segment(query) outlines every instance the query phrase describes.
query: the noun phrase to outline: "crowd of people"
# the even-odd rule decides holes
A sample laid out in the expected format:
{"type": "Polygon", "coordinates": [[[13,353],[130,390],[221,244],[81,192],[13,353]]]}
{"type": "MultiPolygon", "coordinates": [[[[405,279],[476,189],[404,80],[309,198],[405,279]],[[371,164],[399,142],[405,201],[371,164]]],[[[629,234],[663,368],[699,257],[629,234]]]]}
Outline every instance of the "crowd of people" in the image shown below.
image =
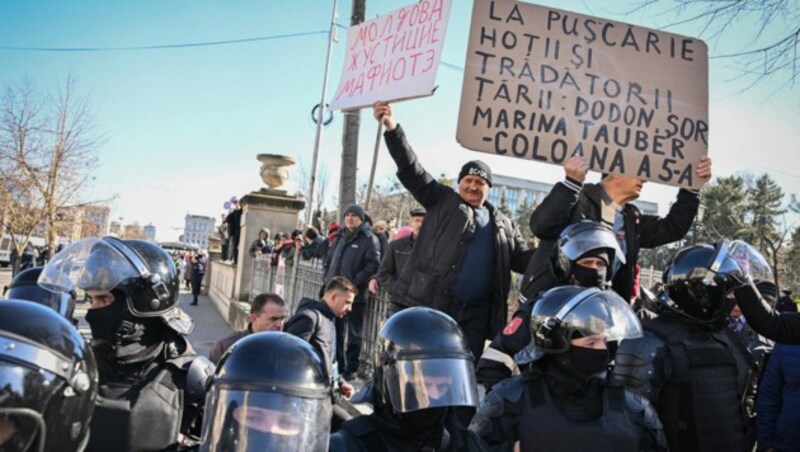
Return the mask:
{"type": "MultiPolygon", "coordinates": [[[[23,301],[0,302],[0,450],[167,450],[196,448],[211,451],[287,450],[380,451],[438,450],[703,451],[800,450],[800,420],[797,416],[800,315],[780,306],[771,268],[757,250],[741,241],[694,245],[681,249],[670,260],[658,289],[637,286],[638,250],[680,241],[692,227],[699,204],[698,192],[681,188],[666,217],[643,214],[634,205],[644,182],[620,175],[604,174],[599,184],[584,183],[589,165],[578,155],[564,163],[565,177],[532,213],[529,226],[540,242],[534,250],[522,238],[519,226],[486,200],[493,180],[490,167],[477,159],[461,166],[456,187],[442,185],[424,169],[387,103],[375,103],[373,113],[386,129],[384,137],[400,181],[421,207],[410,211],[410,223],[394,232],[389,224],[371,221],[361,205],[350,205],[324,235],[315,226],[273,236],[264,228],[247,252],[292,265],[292,259],[323,259],[324,286],[318,298],[301,299],[295,313],[287,312],[285,299],[274,293],[259,294],[252,302],[247,330],[219,339],[206,359],[196,354],[186,337],[192,322],[177,305],[181,262],[148,241],[88,238],[66,248],[11,295],[23,301]],[[364,311],[379,289],[390,293],[392,308],[377,337],[377,353],[371,358],[360,357],[364,311]],[[93,338],[87,345],[60,306],[73,300],[76,289],[85,293],[91,305],[86,317],[93,338]],[[522,274],[520,305],[508,320],[511,272],[522,274]],[[352,409],[355,401],[371,406],[371,415],[352,409]],[[357,377],[367,382],[357,394],[351,382],[357,377]]],[[[698,178],[711,178],[712,161],[705,156],[695,170],[698,178]]],[[[229,241],[227,257],[239,245],[229,241]]]]}

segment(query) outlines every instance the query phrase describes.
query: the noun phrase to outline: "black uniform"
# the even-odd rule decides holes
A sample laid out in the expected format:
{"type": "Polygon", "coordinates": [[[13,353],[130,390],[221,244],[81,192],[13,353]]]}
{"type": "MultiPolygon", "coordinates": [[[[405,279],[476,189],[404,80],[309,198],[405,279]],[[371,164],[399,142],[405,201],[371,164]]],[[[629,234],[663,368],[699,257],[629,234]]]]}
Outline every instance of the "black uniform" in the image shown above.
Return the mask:
{"type": "Polygon", "coordinates": [[[470,426],[493,450],[513,450],[515,442],[520,441],[520,450],[531,451],[651,451],[666,450],[666,441],[657,415],[647,400],[625,389],[622,385],[596,380],[581,389],[567,383],[566,377],[557,373],[545,373],[539,365],[534,365],[521,375],[501,382],[485,398],[470,426]]]}

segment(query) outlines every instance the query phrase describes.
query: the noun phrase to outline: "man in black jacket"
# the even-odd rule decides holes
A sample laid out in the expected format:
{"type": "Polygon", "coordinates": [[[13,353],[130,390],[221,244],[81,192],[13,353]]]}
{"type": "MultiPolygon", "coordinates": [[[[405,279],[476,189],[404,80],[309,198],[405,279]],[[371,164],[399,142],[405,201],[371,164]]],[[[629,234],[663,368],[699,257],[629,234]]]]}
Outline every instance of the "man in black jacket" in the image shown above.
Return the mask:
{"type": "MultiPolygon", "coordinates": [[[[584,157],[572,156],[565,164],[566,179],[556,184],[548,195],[534,211],[530,220],[531,231],[542,241],[526,270],[520,293],[527,299],[535,299],[539,293],[554,286],[557,281],[550,270],[549,256],[561,231],[568,225],[584,219],[602,222],[612,227],[625,254],[626,263],[615,269],[612,288],[626,300],[633,298],[634,269],[636,265],[640,248],[652,248],[680,240],[686,235],[693,223],[699,204],[698,191],[680,189],[677,198],[666,217],[644,214],[631,202],[639,197],[644,181],[620,175],[606,175],[599,184],[583,184],[589,165],[584,157]]],[[[711,160],[707,156],[702,158],[696,169],[696,177],[708,180],[711,176],[711,160]]]]}
{"type": "Polygon", "coordinates": [[[324,281],[327,285],[336,276],[345,277],[357,287],[357,293],[353,307],[349,314],[336,322],[337,332],[337,361],[347,379],[354,378],[359,366],[359,360],[363,322],[363,315],[366,302],[367,285],[370,277],[376,273],[380,264],[379,242],[369,226],[364,222],[365,214],[363,208],[354,204],[347,208],[344,215],[345,229],[332,245],[331,250],[324,263],[324,281]],[[345,328],[347,328],[347,342],[346,351],[344,344],[345,328]]]}
{"type": "Polygon", "coordinates": [[[445,312],[456,320],[465,333],[471,351],[477,360],[483,350],[485,341],[502,329],[507,317],[507,302],[511,281],[511,270],[523,272],[532,254],[528,249],[517,227],[499,210],[486,201],[492,180],[490,167],[480,161],[467,162],[460,171],[457,191],[441,184],[424,169],[405,137],[404,130],[394,121],[389,103],[378,102],[373,105],[375,119],[382,121],[386,129],[384,136],[388,149],[398,168],[397,175],[401,183],[427,211],[425,220],[412,253],[393,288],[393,302],[405,307],[426,306],[445,312]]]}
{"type": "Polygon", "coordinates": [[[378,271],[369,282],[369,292],[376,294],[380,286],[390,293],[394,283],[398,278],[401,271],[404,267],[413,250],[415,242],[424,219],[425,212],[425,208],[415,208],[410,211],[411,219],[409,226],[413,232],[407,236],[398,238],[387,245],[386,253],[382,257],[381,263],[378,271]]]}
{"type": "Polygon", "coordinates": [[[346,278],[340,277],[334,277],[326,284],[323,299],[319,301],[309,298],[302,299],[296,312],[286,323],[284,332],[294,335],[310,343],[320,356],[324,363],[327,375],[333,388],[348,399],[353,393],[353,388],[342,376],[339,372],[336,360],[337,331],[334,326],[335,319],[344,317],[352,308],[357,292],[356,286],[346,278]]]}

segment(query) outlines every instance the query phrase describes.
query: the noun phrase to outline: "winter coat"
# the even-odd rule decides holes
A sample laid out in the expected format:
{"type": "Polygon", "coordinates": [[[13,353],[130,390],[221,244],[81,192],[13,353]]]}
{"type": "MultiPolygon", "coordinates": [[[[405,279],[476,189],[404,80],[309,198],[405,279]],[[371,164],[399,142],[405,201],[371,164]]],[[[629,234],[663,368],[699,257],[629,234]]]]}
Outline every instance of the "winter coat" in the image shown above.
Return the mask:
{"type": "MultiPolygon", "coordinates": [[[[398,168],[397,175],[401,183],[426,210],[425,218],[412,253],[395,283],[393,302],[405,306],[427,306],[444,312],[458,320],[463,305],[452,297],[454,286],[462,266],[468,244],[474,235],[476,228],[474,209],[454,190],[440,183],[422,167],[406,138],[399,124],[395,130],[385,132],[384,136],[388,149],[398,168]]],[[[532,255],[518,229],[501,211],[486,201],[484,206],[488,208],[494,227],[495,262],[486,262],[486,270],[494,272],[494,287],[490,307],[490,332],[492,336],[501,330],[506,321],[508,296],[511,284],[511,270],[523,273],[532,255]]]]}
{"type": "Polygon", "coordinates": [[[796,345],[777,344],[768,362],[767,367],[760,384],[757,402],[757,438],[759,450],[764,450],[772,448],[776,451],[795,451],[800,450],[800,346],[796,345]]]}
{"type": "MultiPolygon", "coordinates": [[[[561,182],[556,185],[531,215],[530,226],[534,235],[540,239],[540,245],[526,270],[521,289],[522,295],[528,299],[535,299],[540,292],[556,285],[556,278],[551,269],[550,256],[561,232],[569,225],[584,219],[601,221],[603,186],[599,184],[585,184],[580,191],[570,187],[575,185],[561,182]]],[[[626,264],[619,269],[612,281],[612,288],[626,300],[631,299],[633,290],[635,265],[638,259],[640,247],[653,248],[680,240],[687,234],[693,223],[699,204],[698,195],[687,190],[681,189],[667,216],[663,218],[655,215],[642,214],[633,203],[627,203],[623,208],[626,249],[626,264]]]]}
{"type": "Polygon", "coordinates": [[[215,342],[209,352],[209,360],[215,364],[218,364],[223,354],[238,340],[252,333],[251,325],[248,324],[247,330],[233,333],[215,342]]]}
{"type": "Polygon", "coordinates": [[[336,366],[336,344],[335,337],[334,314],[324,301],[320,301],[309,298],[302,298],[295,314],[285,322],[284,332],[294,335],[308,342],[316,351],[325,365],[326,374],[333,384],[340,384],[344,382],[343,378],[339,375],[336,366]]]}
{"type": "Polygon", "coordinates": [[[319,236],[310,243],[304,246],[301,251],[301,256],[304,260],[308,260],[316,258],[320,259],[325,257],[325,254],[321,254],[325,251],[324,243],[327,241],[324,237],[319,236]]]}
{"type": "Polygon", "coordinates": [[[400,273],[407,262],[414,248],[415,240],[413,235],[408,236],[388,243],[386,252],[381,261],[379,269],[375,276],[382,288],[389,291],[394,299],[392,288],[400,273]]]}
{"type": "Polygon", "coordinates": [[[365,300],[369,278],[377,272],[380,264],[379,243],[377,238],[367,223],[363,223],[354,233],[348,235],[344,233],[339,235],[332,245],[332,249],[324,263],[324,282],[326,283],[336,276],[343,276],[356,285],[359,291],[355,301],[359,302],[365,300]]]}

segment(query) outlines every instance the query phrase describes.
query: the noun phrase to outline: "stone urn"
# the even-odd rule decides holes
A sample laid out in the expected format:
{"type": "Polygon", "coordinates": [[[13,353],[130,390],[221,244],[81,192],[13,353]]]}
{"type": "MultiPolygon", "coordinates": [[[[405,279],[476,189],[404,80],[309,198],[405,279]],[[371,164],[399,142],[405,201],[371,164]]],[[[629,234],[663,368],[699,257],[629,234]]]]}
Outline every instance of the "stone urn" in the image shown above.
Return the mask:
{"type": "Polygon", "coordinates": [[[286,167],[295,164],[295,160],[291,157],[272,154],[257,154],[257,160],[261,162],[260,174],[263,181],[270,189],[277,189],[283,186],[289,177],[286,167]]]}

